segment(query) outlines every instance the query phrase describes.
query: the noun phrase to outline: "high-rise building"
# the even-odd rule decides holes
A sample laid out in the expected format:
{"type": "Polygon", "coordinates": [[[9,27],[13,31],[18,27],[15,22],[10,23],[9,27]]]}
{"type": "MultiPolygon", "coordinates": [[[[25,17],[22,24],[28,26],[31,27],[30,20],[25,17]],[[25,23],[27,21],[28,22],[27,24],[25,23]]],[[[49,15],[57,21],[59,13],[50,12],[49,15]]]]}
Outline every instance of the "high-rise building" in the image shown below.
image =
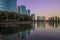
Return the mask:
{"type": "Polygon", "coordinates": [[[35,14],[31,14],[32,19],[34,22],[35,18],[35,14]]]}
{"type": "Polygon", "coordinates": [[[30,16],[30,10],[26,10],[26,15],[30,16]]]}
{"type": "Polygon", "coordinates": [[[17,1],[18,0],[0,0],[0,10],[3,11],[15,12],[16,12],[16,7],[17,3],[16,5],[17,1]]]}
{"type": "Polygon", "coordinates": [[[23,5],[19,6],[18,7],[18,13],[25,14],[26,14],[26,7],[23,5]]]}

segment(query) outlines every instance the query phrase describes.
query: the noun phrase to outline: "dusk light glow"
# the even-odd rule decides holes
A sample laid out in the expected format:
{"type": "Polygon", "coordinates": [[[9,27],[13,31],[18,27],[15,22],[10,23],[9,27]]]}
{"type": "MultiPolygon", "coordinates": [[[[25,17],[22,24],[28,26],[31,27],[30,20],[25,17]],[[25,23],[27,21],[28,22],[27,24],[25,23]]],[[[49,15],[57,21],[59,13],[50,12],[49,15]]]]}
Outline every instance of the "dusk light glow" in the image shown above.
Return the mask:
{"type": "Polygon", "coordinates": [[[31,10],[31,14],[34,13],[37,15],[35,16],[46,16],[46,20],[48,17],[55,16],[60,16],[60,0],[18,0],[17,3],[17,5],[24,5],[28,8],[26,9],[30,9],[31,10]]]}

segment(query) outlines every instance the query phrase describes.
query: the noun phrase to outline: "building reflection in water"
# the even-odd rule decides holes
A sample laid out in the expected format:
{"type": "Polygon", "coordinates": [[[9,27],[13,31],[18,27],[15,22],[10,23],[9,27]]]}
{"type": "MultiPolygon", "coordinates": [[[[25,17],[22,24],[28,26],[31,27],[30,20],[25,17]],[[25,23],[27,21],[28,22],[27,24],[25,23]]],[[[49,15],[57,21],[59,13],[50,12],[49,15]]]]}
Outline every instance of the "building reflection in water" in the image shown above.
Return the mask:
{"type": "Polygon", "coordinates": [[[26,30],[28,31],[23,31],[18,33],[18,39],[21,40],[28,36],[30,34],[30,30],[26,30]]]}
{"type": "Polygon", "coordinates": [[[45,22],[37,22],[37,27],[41,27],[45,28],[45,22]]]}
{"type": "Polygon", "coordinates": [[[49,26],[53,26],[51,27],[56,28],[60,26],[60,22],[48,22],[49,26]]]}
{"type": "MultiPolygon", "coordinates": [[[[7,25],[7,24],[0,24],[0,40],[21,40],[27,37],[33,32],[33,29],[34,31],[48,31],[48,32],[51,31],[51,30],[54,31],[55,29],[53,29],[53,28],[57,28],[60,27],[60,22],[48,22],[46,23],[46,22],[36,22],[36,23],[33,22],[33,23],[30,24],[20,24],[18,25],[18,24],[9,24],[7,25]],[[48,24],[48,26],[46,24],[48,24]],[[50,29],[52,27],[52,29],[50,29]],[[50,30],[48,30],[49,28],[50,30]],[[53,30],[52,30],[53,29],[53,30]]],[[[60,30],[59,28],[57,31],[60,30]]]]}
{"type": "Polygon", "coordinates": [[[0,25],[0,40],[21,40],[28,36],[30,33],[31,28],[32,28],[31,24],[25,24],[13,25],[15,26],[8,24],[10,25],[4,24],[5,25],[1,24],[0,25]]]}
{"type": "Polygon", "coordinates": [[[35,26],[36,22],[34,22],[30,25],[32,25],[32,30],[35,30],[35,26]]]}

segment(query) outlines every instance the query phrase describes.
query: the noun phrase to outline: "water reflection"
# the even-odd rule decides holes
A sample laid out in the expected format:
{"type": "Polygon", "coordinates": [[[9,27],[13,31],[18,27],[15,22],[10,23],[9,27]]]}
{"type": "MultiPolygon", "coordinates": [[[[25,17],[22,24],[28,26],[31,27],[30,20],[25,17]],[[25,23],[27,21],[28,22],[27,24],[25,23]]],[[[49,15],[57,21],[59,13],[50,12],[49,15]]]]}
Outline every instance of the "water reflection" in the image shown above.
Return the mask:
{"type": "Polygon", "coordinates": [[[30,29],[32,28],[31,24],[25,24],[15,25],[11,25],[3,24],[5,25],[1,24],[0,25],[0,40],[21,40],[28,36],[30,33],[30,29]]]}
{"type": "Polygon", "coordinates": [[[37,24],[37,29],[38,27],[41,28],[41,27],[44,28],[51,27],[56,28],[60,27],[60,22],[37,22],[36,26],[37,24]]]}
{"type": "Polygon", "coordinates": [[[45,22],[37,22],[37,27],[45,27],[45,22]]]}
{"type": "Polygon", "coordinates": [[[54,28],[56,28],[60,26],[60,23],[58,22],[50,22],[48,23],[50,27],[51,26],[54,28]]]}
{"type": "MultiPolygon", "coordinates": [[[[9,24],[7,25],[7,24],[0,24],[0,40],[21,40],[27,38],[29,35],[31,35],[32,33],[35,34],[35,33],[38,33],[38,34],[36,34],[36,35],[40,34],[41,35],[42,34],[43,35],[44,34],[45,35],[46,34],[47,37],[47,32],[49,32],[50,30],[51,34],[49,33],[50,36],[51,34],[53,35],[54,33],[52,31],[55,31],[58,32],[58,31],[60,32],[60,22],[34,22],[30,24],[9,24]],[[46,31],[48,31],[46,32],[46,31]],[[55,29],[54,29],[55,28],[55,29]],[[39,30],[40,30],[40,31],[39,30]],[[35,32],[36,31],[36,32],[35,32]],[[37,31],[38,31],[38,32],[37,31]]],[[[34,35],[33,35],[34,36],[34,35]]],[[[32,37],[32,36],[31,37],[32,37]]]]}
{"type": "Polygon", "coordinates": [[[35,30],[35,26],[36,22],[34,22],[31,24],[32,28],[31,30],[35,30]]]}

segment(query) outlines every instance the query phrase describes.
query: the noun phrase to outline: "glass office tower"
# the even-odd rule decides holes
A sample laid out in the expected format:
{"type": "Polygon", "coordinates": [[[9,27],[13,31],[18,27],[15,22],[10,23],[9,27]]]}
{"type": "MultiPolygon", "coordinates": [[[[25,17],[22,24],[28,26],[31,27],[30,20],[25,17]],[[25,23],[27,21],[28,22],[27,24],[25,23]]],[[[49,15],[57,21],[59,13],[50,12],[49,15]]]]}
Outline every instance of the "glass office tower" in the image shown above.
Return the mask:
{"type": "Polygon", "coordinates": [[[17,1],[18,0],[0,0],[0,10],[3,11],[15,12],[16,12],[16,7],[17,3],[16,5],[17,1]]]}
{"type": "Polygon", "coordinates": [[[22,14],[26,14],[26,7],[23,5],[19,6],[18,7],[18,12],[22,14]]]}
{"type": "Polygon", "coordinates": [[[31,14],[32,19],[34,22],[35,18],[35,13],[33,14],[31,14]]]}
{"type": "Polygon", "coordinates": [[[26,13],[29,17],[30,15],[30,10],[26,10],[26,13]]]}

